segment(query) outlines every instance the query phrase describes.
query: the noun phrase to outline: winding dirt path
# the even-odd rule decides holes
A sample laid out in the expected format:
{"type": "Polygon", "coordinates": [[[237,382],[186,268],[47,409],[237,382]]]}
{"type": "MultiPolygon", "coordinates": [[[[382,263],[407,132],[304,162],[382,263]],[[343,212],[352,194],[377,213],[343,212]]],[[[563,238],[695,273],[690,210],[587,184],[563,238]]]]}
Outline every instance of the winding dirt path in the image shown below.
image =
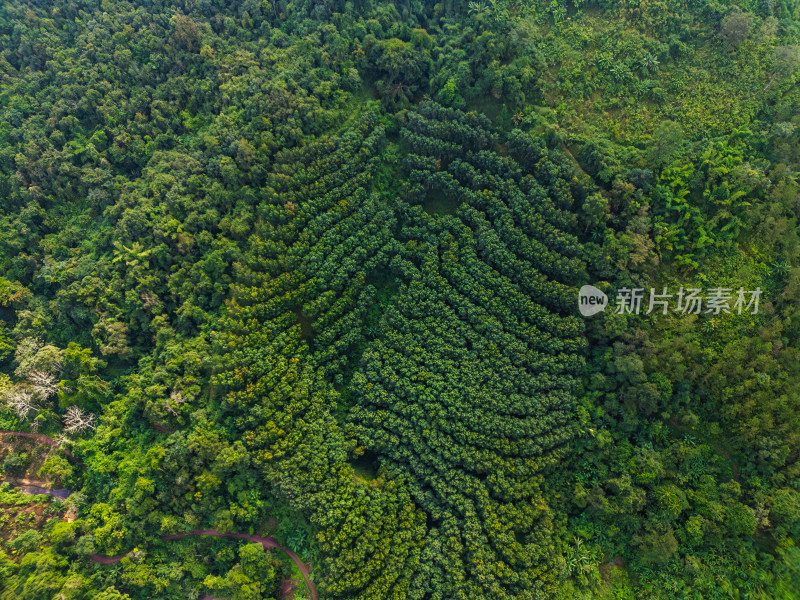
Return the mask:
{"type": "MultiPolygon", "coordinates": [[[[290,550],[279,545],[273,537],[264,537],[237,533],[221,532],[213,530],[196,530],[188,532],[162,536],[161,541],[168,541],[200,536],[220,537],[236,539],[244,539],[256,543],[260,543],[264,549],[277,549],[287,554],[299,569],[310,591],[313,600],[318,600],[318,594],[316,588],[310,578],[309,570],[296,554],[290,550]]],[[[7,436],[15,436],[28,438],[57,447],[60,443],[45,434],[12,431],[8,430],[0,430],[0,437],[7,436]]],[[[122,560],[127,554],[109,557],[94,553],[89,555],[90,559],[98,564],[109,565],[114,564],[122,560]]],[[[63,492],[69,494],[69,490],[47,490],[41,487],[33,486],[45,493],[60,497],[63,492]]],[[[152,424],[153,429],[163,433],[173,433],[175,430],[169,430],[158,424],[152,424]]],[[[72,454],[68,449],[64,449],[66,454],[72,459],[72,454]]],[[[214,600],[211,596],[205,597],[214,600]]]]}
{"type": "Polygon", "coordinates": [[[94,553],[93,553],[88,556],[94,562],[105,565],[110,565],[115,564],[120,561],[128,554],[126,554],[109,557],[94,553]]]}
{"type": "MultiPolygon", "coordinates": [[[[166,535],[161,537],[161,541],[169,541],[182,539],[188,537],[197,537],[201,536],[220,537],[236,539],[242,539],[261,544],[264,549],[277,549],[287,554],[299,569],[310,591],[313,600],[318,600],[318,593],[313,583],[310,578],[310,574],[307,567],[294,552],[279,545],[275,539],[271,537],[265,537],[238,533],[222,532],[211,529],[209,530],[194,530],[189,532],[166,535]]],[[[88,557],[95,562],[106,565],[114,564],[118,562],[127,555],[120,555],[112,557],[108,557],[97,554],[92,554],[88,557]]]]}
{"type": "MultiPolygon", "coordinates": [[[[54,448],[59,447],[59,442],[44,434],[38,433],[19,432],[11,430],[0,430],[0,437],[14,436],[32,439],[36,440],[41,443],[49,445],[54,448]]],[[[71,451],[67,448],[63,448],[66,455],[71,459],[73,458],[71,451]]]]}
{"type": "Polygon", "coordinates": [[[34,433],[20,432],[9,430],[0,430],[0,436],[15,436],[29,438],[38,440],[42,443],[46,443],[52,446],[58,445],[58,442],[50,437],[44,434],[38,433],[34,433]]]}
{"type": "Polygon", "coordinates": [[[57,489],[52,489],[47,487],[48,483],[42,480],[25,478],[16,478],[10,477],[3,480],[10,484],[12,488],[27,494],[45,494],[62,499],[66,499],[71,493],[71,491],[63,488],[57,489]]]}
{"type": "Polygon", "coordinates": [[[152,423],[151,425],[152,429],[161,433],[167,434],[171,434],[176,432],[177,430],[165,428],[163,425],[152,423]]]}

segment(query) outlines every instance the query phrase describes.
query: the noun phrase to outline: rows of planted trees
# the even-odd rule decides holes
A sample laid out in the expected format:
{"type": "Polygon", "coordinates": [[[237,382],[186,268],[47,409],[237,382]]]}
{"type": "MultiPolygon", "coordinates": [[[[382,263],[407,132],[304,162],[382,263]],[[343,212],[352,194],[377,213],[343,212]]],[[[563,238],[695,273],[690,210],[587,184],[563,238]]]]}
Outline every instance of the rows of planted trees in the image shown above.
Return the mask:
{"type": "Polygon", "coordinates": [[[514,131],[508,141],[483,118],[428,103],[411,115],[402,133],[408,177],[407,202],[399,203],[398,252],[389,265],[401,283],[393,303],[381,317],[381,335],[365,350],[361,368],[353,377],[354,406],[350,415],[362,443],[380,456],[388,471],[403,474],[415,499],[428,516],[423,591],[447,597],[510,597],[547,589],[555,575],[546,549],[553,547],[551,515],[539,489],[544,469],[555,462],[574,433],[570,421],[576,377],[582,366],[581,323],[562,314],[573,297],[567,284],[582,268],[579,243],[570,231],[574,222],[567,170],[550,160],[548,152],[514,131]],[[514,159],[497,151],[507,144],[525,155],[535,167],[526,173],[514,159]],[[442,198],[450,209],[442,216],[424,210],[431,198],[442,198]],[[561,190],[558,205],[551,198],[555,189],[561,190]],[[552,267],[564,263],[564,271],[552,267]]]}

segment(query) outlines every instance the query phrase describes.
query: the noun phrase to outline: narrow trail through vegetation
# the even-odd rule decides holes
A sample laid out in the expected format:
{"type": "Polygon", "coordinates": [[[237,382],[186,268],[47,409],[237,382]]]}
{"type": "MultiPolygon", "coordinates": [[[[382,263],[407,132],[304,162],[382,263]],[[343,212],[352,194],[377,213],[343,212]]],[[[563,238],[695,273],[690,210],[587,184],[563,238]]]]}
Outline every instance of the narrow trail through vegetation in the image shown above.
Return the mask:
{"type": "MultiPolygon", "coordinates": [[[[33,439],[43,444],[47,444],[54,448],[60,447],[61,442],[50,437],[45,434],[37,433],[21,432],[9,430],[0,430],[0,438],[14,436],[33,439]]],[[[71,451],[67,448],[63,448],[65,454],[71,462],[73,458],[71,451]]]]}
{"type": "Polygon", "coordinates": [[[71,494],[70,490],[62,488],[58,489],[51,489],[47,487],[48,482],[36,479],[24,478],[16,478],[10,477],[5,479],[13,488],[21,492],[34,495],[41,494],[45,494],[62,499],[66,499],[71,494]]]}
{"type": "MultiPolygon", "coordinates": [[[[21,492],[29,494],[47,494],[58,498],[65,499],[71,494],[71,490],[65,489],[50,489],[46,487],[48,483],[38,479],[6,477],[5,480],[21,492]]],[[[54,449],[60,447],[60,442],[44,434],[36,433],[20,432],[9,430],[0,430],[0,438],[13,436],[31,439],[35,440],[41,444],[45,444],[49,445],[54,449]]],[[[74,458],[69,449],[64,448],[65,453],[70,462],[74,462],[74,458]]]]}
{"type": "MultiPolygon", "coordinates": [[[[211,529],[209,530],[195,530],[188,532],[161,536],[161,541],[170,541],[182,539],[188,537],[197,537],[201,536],[220,537],[235,539],[242,539],[261,544],[264,549],[277,549],[287,554],[299,569],[311,593],[312,600],[318,600],[318,593],[310,577],[309,569],[294,552],[281,546],[274,538],[237,533],[224,532],[211,529]]],[[[114,564],[122,560],[128,554],[109,557],[96,554],[89,554],[90,559],[98,564],[109,565],[114,564]]]]}
{"type": "MultiPolygon", "coordinates": [[[[261,544],[265,550],[273,548],[286,553],[299,569],[310,591],[313,600],[318,600],[317,590],[310,578],[310,573],[308,568],[294,552],[281,546],[273,537],[267,537],[218,531],[213,530],[195,530],[190,532],[161,536],[162,541],[169,541],[181,539],[188,537],[204,536],[221,537],[236,539],[242,539],[261,544]]],[[[47,494],[60,498],[67,498],[71,492],[65,489],[51,490],[43,487],[45,482],[40,481],[23,479],[11,483],[21,491],[31,494],[47,494]]],[[[57,447],[59,442],[44,434],[0,430],[0,436],[15,436],[28,438],[57,447]]],[[[122,560],[127,554],[109,557],[94,553],[89,555],[90,559],[98,564],[109,565],[114,564],[122,560]]],[[[153,428],[164,433],[173,433],[161,426],[153,424],[153,428]]]]}
{"type": "Polygon", "coordinates": [[[42,443],[46,443],[54,446],[58,446],[59,442],[44,434],[38,433],[19,432],[10,430],[0,430],[0,437],[5,436],[15,436],[28,438],[37,440],[42,443]]]}

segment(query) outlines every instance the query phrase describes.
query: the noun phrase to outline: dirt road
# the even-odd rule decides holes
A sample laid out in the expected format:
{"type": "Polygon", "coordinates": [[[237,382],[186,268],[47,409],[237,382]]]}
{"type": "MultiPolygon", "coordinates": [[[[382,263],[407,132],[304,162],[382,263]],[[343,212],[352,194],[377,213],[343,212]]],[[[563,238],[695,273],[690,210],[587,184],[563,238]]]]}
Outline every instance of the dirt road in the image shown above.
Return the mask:
{"type": "MultiPolygon", "coordinates": [[[[222,537],[236,539],[242,539],[261,544],[265,550],[273,548],[286,553],[299,569],[310,591],[313,600],[318,600],[318,593],[312,581],[307,567],[294,552],[281,546],[271,537],[264,537],[237,533],[221,532],[214,530],[196,530],[190,532],[161,536],[163,541],[177,540],[183,538],[201,536],[222,537]]],[[[0,430],[0,436],[15,436],[29,438],[55,446],[59,445],[57,441],[44,434],[20,432],[5,430],[0,430]]],[[[127,555],[108,557],[96,554],[89,554],[90,559],[99,564],[110,565],[118,562],[127,555]]],[[[69,494],[68,490],[47,490],[37,486],[40,491],[35,493],[48,493],[55,496],[62,497],[62,492],[69,494]]],[[[172,433],[159,425],[153,425],[154,429],[167,433],[172,433]]],[[[67,449],[66,454],[71,455],[67,449]]]]}
{"type": "MultiPolygon", "coordinates": [[[[318,593],[313,583],[310,578],[310,574],[307,567],[294,552],[279,545],[274,538],[243,534],[239,533],[221,532],[212,529],[210,530],[198,530],[182,533],[167,535],[161,537],[162,541],[169,541],[192,537],[206,536],[213,537],[221,537],[235,539],[242,539],[261,544],[264,549],[277,549],[287,554],[299,569],[310,591],[313,600],[318,600],[318,593]]],[[[91,554],[90,559],[97,563],[107,565],[114,564],[120,561],[125,555],[111,557],[107,557],[97,554],[91,554]]]]}
{"type": "MultiPolygon", "coordinates": [[[[14,436],[27,438],[36,440],[43,444],[48,444],[54,448],[59,446],[59,442],[44,434],[36,433],[20,432],[8,430],[0,430],[0,437],[5,437],[14,436]]],[[[68,458],[73,459],[70,449],[64,448],[64,452],[68,458]]]]}
{"type": "Polygon", "coordinates": [[[0,436],[15,436],[28,438],[37,440],[42,443],[46,443],[52,445],[57,445],[58,442],[45,434],[35,433],[20,432],[8,430],[0,430],[0,436]]]}
{"type": "Polygon", "coordinates": [[[10,484],[12,488],[16,489],[24,493],[33,495],[40,494],[46,494],[57,498],[64,499],[68,498],[71,492],[66,489],[51,489],[47,487],[48,483],[40,480],[24,478],[8,478],[4,480],[10,484]]]}

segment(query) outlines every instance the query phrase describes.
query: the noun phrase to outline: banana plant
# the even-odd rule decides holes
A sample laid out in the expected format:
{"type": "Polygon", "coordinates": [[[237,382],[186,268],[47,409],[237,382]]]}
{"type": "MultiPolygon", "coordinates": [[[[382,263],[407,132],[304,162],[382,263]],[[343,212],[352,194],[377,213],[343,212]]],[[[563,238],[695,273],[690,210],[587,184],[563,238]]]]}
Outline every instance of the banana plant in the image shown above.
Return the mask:
{"type": "Polygon", "coordinates": [[[118,240],[114,241],[115,253],[112,263],[116,263],[120,261],[124,261],[125,265],[132,268],[149,265],[149,257],[153,249],[144,249],[139,241],[133,243],[130,248],[124,245],[118,240]]]}

